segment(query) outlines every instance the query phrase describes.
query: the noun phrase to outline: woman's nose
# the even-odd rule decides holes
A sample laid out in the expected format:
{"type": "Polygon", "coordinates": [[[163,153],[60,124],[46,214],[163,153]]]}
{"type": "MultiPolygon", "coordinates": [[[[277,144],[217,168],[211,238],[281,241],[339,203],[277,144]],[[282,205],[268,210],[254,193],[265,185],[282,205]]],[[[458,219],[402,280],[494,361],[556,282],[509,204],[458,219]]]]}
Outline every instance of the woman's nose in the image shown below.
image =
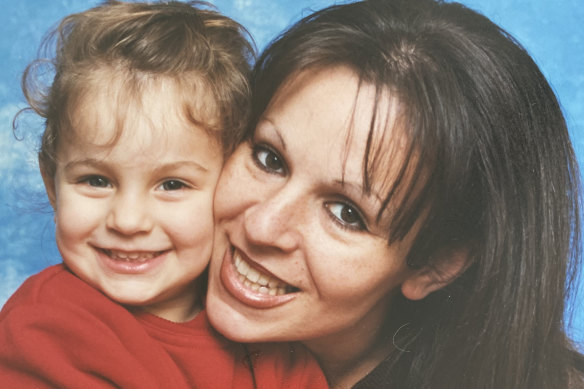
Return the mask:
{"type": "Polygon", "coordinates": [[[247,238],[250,243],[261,246],[271,246],[285,252],[289,252],[295,250],[301,241],[302,236],[300,231],[302,227],[305,210],[302,206],[302,197],[298,194],[284,187],[277,191],[271,193],[260,200],[247,209],[244,215],[244,228],[247,238]]]}
{"type": "Polygon", "coordinates": [[[110,210],[107,216],[106,225],[108,228],[124,235],[131,235],[150,231],[153,227],[153,223],[150,210],[146,200],[143,195],[137,193],[127,192],[121,192],[116,194],[112,200],[110,210]]]}

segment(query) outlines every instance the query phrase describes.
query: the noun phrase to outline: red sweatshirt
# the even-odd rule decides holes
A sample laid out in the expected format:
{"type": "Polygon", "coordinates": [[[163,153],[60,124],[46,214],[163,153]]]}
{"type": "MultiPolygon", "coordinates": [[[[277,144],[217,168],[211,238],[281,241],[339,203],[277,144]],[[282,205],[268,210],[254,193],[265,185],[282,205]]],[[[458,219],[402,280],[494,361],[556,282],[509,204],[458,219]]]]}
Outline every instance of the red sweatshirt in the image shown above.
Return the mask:
{"type": "Polygon", "coordinates": [[[326,381],[318,365],[306,350],[295,344],[273,344],[245,346],[227,341],[211,328],[204,311],[188,323],[174,323],[144,312],[132,313],[81,280],[60,265],[55,265],[28,279],[7,302],[0,313],[0,388],[173,388],[327,388],[326,381]]]}

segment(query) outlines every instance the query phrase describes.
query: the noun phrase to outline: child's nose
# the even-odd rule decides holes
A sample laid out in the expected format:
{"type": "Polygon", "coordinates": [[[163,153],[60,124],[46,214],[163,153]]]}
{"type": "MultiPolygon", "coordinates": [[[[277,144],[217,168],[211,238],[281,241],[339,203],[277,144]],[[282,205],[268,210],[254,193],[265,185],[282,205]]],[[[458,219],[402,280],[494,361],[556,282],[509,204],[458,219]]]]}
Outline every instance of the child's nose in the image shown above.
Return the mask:
{"type": "Polygon", "coordinates": [[[153,228],[153,223],[146,199],[142,195],[135,193],[118,193],[112,200],[111,208],[106,221],[107,227],[120,233],[126,235],[130,235],[149,231],[153,228]]]}

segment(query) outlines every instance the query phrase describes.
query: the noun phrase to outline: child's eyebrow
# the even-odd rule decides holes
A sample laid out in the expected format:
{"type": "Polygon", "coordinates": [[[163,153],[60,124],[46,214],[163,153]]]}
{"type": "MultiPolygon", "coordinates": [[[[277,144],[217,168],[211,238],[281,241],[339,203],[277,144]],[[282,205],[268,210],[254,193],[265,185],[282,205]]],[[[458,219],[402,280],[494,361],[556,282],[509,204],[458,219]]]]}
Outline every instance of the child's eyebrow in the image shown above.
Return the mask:
{"type": "Polygon", "coordinates": [[[202,172],[208,172],[208,169],[202,165],[194,161],[190,160],[186,160],[182,161],[177,161],[169,163],[163,164],[155,169],[153,171],[157,172],[169,170],[175,170],[184,167],[193,168],[202,172]]]}
{"type": "Polygon", "coordinates": [[[87,158],[89,159],[84,159],[74,160],[67,163],[64,167],[65,171],[73,169],[81,166],[96,167],[103,166],[105,165],[103,161],[101,160],[96,159],[92,158],[87,158]]]}
{"type": "MultiPolygon", "coordinates": [[[[190,160],[185,160],[181,161],[175,161],[168,163],[163,163],[152,170],[156,173],[170,170],[174,170],[185,167],[198,170],[204,173],[208,172],[209,169],[197,162],[190,160]]],[[[107,168],[112,166],[106,162],[108,160],[104,160],[92,158],[86,158],[88,159],[83,159],[71,161],[64,166],[64,170],[66,171],[82,166],[101,168],[107,168]]]]}

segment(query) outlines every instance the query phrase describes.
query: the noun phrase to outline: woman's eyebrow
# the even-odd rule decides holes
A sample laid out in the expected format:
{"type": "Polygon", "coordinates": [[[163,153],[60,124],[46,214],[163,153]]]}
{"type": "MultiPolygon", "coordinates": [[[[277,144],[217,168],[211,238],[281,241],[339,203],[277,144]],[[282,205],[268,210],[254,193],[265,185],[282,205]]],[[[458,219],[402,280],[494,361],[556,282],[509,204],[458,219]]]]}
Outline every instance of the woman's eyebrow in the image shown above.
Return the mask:
{"type": "Polygon", "coordinates": [[[360,194],[361,197],[365,197],[372,198],[377,202],[381,204],[383,201],[381,196],[375,191],[371,188],[368,192],[361,183],[356,183],[348,181],[342,179],[332,180],[334,186],[339,187],[344,189],[348,188],[350,192],[360,194]]]}
{"type": "Polygon", "coordinates": [[[263,122],[267,122],[271,125],[266,127],[267,129],[271,130],[271,132],[275,133],[278,138],[280,143],[283,150],[286,150],[286,143],[284,139],[281,134],[281,130],[275,122],[275,121],[266,116],[262,116],[258,122],[258,127],[260,127],[262,123],[263,122]]]}

